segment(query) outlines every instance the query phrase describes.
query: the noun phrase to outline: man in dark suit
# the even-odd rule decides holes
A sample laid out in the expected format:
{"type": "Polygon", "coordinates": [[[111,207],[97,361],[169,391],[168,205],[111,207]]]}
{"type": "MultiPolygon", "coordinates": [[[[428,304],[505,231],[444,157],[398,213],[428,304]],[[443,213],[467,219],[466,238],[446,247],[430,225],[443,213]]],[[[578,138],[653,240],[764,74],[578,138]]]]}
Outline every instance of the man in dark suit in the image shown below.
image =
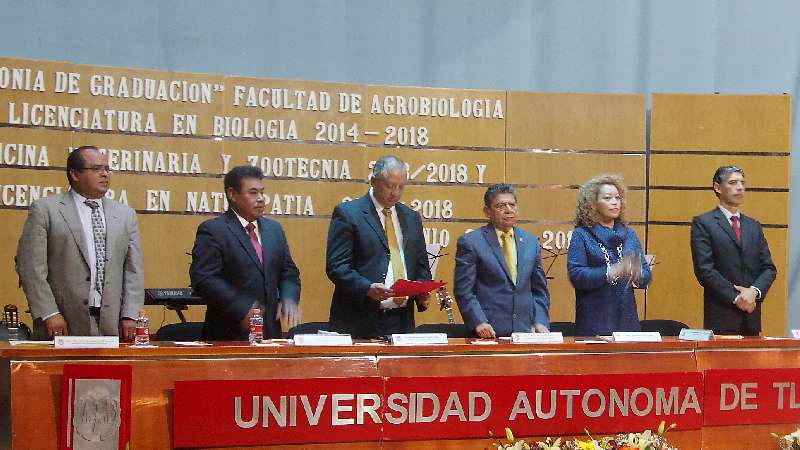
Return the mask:
{"type": "Polygon", "coordinates": [[[456,261],[454,281],[454,294],[467,329],[480,338],[494,338],[498,336],[509,336],[513,332],[547,332],[549,325],[549,295],[545,275],[541,263],[539,242],[536,237],[515,226],[517,215],[516,196],[512,186],[505,184],[496,184],[488,187],[484,197],[484,212],[489,220],[489,224],[460,237],[457,243],[456,261]]]}
{"type": "Polygon", "coordinates": [[[429,281],[431,277],[420,217],[417,213],[399,202],[407,179],[407,168],[404,162],[395,156],[383,156],[375,162],[370,180],[371,188],[367,194],[356,200],[339,204],[334,208],[328,234],[326,269],[328,277],[335,285],[330,311],[330,330],[351,334],[358,338],[374,338],[395,333],[405,333],[414,330],[414,303],[420,312],[428,308],[429,295],[398,299],[390,288],[397,279],[429,281]]]}
{"type": "Polygon", "coordinates": [[[770,251],[759,222],[738,211],[744,199],[745,183],[743,170],[733,165],[718,168],[713,178],[713,189],[719,200],[719,206],[713,210],[693,218],[691,229],[691,248],[695,275],[704,289],[704,327],[720,334],[758,335],[761,329],[761,306],[776,275],[776,268],[771,259],[770,251]]]}
{"type": "Polygon", "coordinates": [[[282,320],[290,327],[297,325],[300,290],[299,271],[291,256],[285,235],[280,224],[262,216],[265,203],[262,184],[263,174],[259,168],[250,166],[238,166],[229,171],[224,177],[224,188],[230,207],[222,216],[204,222],[198,227],[190,269],[190,276],[193,288],[203,298],[207,305],[203,335],[207,340],[247,340],[250,319],[257,309],[264,318],[264,338],[280,337],[282,320]]]}
{"type": "Polygon", "coordinates": [[[133,338],[136,318],[144,300],[144,276],[139,234],[135,211],[129,207],[104,196],[108,190],[111,176],[106,155],[93,146],[82,146],[72,151],[67,158],[66,171],[71,191],[38,200],[31,205],[17,249],[17,270],[33,316],[34,338],[44,339],[59,335],[93,336],[104,335],[118,335],[127,341],[133,338]]]}

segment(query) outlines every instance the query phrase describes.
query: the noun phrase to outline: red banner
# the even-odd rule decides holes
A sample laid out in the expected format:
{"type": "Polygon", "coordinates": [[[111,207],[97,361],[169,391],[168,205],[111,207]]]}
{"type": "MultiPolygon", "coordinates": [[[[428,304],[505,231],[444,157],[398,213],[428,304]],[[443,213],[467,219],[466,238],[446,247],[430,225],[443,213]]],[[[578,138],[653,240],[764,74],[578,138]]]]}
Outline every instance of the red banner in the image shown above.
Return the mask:
{"type": "Polygon", "coordinates": [[[386,440],[486,437],[490,429],[495,435],[503,435],[505,427],[510,427],[518,435],[551,435],[583,433],[585,429],[599,433],[609,433],[654,428],[661,420],[679,423],[681,429],[700,429],[702,422],[702,374],[698,372],[678,373],[584,375],[539,375],[502,377],[388,378],[386,386],[386,419],[396,419],[384,428],[386,440]]]}
{"type": "Polygon", "coordinates": [[[654,428],[661,421],[678,423],[680,429],[696,429],[702,425],[702,374],[698,372],[676,373],[580,375],[541,375],[498,377],[439,377],[339,379],[333,378],[225,381],[176,381],[174,396],[174,447],[185,447],[429,439],[484,438],[491,432],[503,436],[503,428],[509,426],[519,435],[567,434],[582,433],[585,428],[600,434],[654,428]]]}
{"type": "Polygon", "coordinates": [[[704,425],[773,424],[795,423],[800,422],[800,369],[711,369],[705,371],[706,405],[704,419],[704,425]]]}
{"type": "Polygon", "coordinates": [[[173,399],[173,412],[174,424],[173,447],[206,447],[242,445],[288,444],[323,442],[355,442],[380,441],[382,425],[371,420],[370,412],[381,405],[383,382],[378,376],[354,379],[334,378],[214,381],[176,381],[173,399]]]}

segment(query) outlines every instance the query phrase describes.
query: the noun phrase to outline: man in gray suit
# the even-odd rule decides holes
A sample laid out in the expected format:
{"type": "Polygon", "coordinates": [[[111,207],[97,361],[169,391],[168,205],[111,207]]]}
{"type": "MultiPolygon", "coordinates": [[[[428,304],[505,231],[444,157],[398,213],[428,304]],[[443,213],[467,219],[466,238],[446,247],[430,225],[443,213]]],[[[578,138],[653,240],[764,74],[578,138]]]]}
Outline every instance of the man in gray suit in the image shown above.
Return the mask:
{"type": "Polygon", "coordinates": [[[110,172],[106,156],[93,146],[83,146],[71,152],[67,159],[67,177],[72,190],[33,202],[17,247],[17,269],[34,321],[34,337],[40,339],[61,335],[95,336],[106,335],[120,335],[125,341],[133,338],[136,317],[143,304],[143,268],[136,215],[132,209],[104,196],[109,187],[110,172]]]}

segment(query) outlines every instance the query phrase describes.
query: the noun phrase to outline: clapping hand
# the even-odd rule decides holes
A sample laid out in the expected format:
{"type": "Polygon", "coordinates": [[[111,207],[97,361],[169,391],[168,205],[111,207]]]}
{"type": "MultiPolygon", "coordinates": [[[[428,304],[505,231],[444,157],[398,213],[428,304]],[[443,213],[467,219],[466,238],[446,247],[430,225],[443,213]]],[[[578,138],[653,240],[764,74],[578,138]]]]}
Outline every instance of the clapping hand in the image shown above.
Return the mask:
{"type": "Polygon", "coordinates": [[[625,254],[619,261],[611,266],[608,273],[610,280],[616,280],[621,278],[627,280],[627,284],[628,286],[632,285],[637,286],[641,283],[642,278],[641,259],[639,252],[631,252],[625,254]]]}

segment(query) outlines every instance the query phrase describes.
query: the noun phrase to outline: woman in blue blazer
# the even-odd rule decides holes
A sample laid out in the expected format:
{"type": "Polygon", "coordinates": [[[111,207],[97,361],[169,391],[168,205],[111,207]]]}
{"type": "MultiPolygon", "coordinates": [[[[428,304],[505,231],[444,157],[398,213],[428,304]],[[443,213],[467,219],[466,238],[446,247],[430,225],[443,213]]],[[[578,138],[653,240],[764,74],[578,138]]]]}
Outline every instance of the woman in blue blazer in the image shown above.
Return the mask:
{"type": "Polygon", "coordinates": [[[640,243],[634,231],[626,225],[624,216],[626,187],[619,176],[601,175],[588,181],[580,188],[575,213],[575,225],[568,252],[567,270],[569,278],[575,290],[576,302],[576,336],[607,335],[617,331],[641,331],[633,291],[634,287],[645,288],[651,280],[651,272],[645,260],[640,243]]]}

